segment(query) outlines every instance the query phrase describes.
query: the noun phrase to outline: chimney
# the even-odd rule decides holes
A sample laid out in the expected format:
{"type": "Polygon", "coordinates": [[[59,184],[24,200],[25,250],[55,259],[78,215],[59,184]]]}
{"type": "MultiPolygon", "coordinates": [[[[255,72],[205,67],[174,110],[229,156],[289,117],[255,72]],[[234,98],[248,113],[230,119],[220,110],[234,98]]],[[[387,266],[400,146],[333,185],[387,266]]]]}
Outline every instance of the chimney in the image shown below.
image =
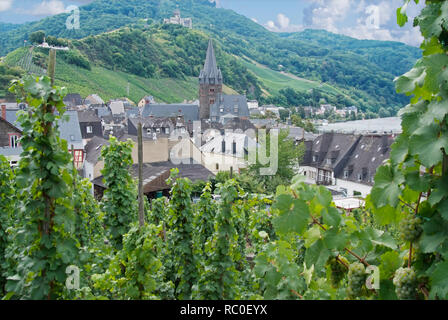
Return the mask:
{"type": "Polygon", "coordinates": [[[1,118],[5,120],[6,120],[6,105],[1,105],[1,118]]]}

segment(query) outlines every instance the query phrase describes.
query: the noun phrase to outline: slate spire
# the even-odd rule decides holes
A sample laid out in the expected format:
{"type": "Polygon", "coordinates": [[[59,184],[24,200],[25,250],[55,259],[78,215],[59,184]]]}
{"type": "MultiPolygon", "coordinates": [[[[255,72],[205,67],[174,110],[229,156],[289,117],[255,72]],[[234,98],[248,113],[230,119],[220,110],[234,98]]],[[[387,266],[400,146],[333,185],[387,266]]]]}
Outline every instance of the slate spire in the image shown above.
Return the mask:
{"type": "Polygon", "coordinates": [[[199,79],[201,83],[222,84],[222,75],[221,71],[217,66],[217,64],[214,50],[212,41],[210,38],[209,42],[204,67],[200,74],[199,79]]]}

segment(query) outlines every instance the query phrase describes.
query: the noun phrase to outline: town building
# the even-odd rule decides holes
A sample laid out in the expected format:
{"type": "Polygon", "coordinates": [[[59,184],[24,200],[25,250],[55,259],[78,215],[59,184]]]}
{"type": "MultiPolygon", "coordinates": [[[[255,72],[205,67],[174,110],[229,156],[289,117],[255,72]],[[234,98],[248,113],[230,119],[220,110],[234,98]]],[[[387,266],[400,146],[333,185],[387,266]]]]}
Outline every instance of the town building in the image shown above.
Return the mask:
{"type": "Polygon", "coordinates": [[[306,151],[305,156],[300,168],[300,173],[306,176],[307,182],[326,186],[331,190],[339,192],[348,197],[357,196],[365,197],[369,194],[374,183],[374,179],[377,168],[381,165],[389,158],[390,148],[394,140],[394,136],[385,134],[381,135],[370,134],[368,135],[358,135],[338,133],[325,133],[317,138],[312,142],[306,142],[306,151]]]}
{"type": "Polygon", "coordinates": [[[80,127],[82,138],[85,145],[93,136],[103,137],[102,123],[95,110],[85,110],[81,111],[78,111],[78,116],[80,127]]]}

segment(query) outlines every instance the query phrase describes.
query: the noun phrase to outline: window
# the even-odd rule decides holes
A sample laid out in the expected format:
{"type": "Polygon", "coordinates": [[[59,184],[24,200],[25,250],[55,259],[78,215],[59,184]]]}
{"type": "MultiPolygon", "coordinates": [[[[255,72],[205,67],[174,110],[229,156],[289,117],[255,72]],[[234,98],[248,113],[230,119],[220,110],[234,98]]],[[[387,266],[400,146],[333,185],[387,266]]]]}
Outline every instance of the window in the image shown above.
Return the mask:
{"type": "Polygon", "coordinates": [[[326,164],[329,165],[333,164],[332,163],[332,159],[328,158],[326,160],[326,164]]]}
{"type": "Polygon", "coordinates": [[[152,132],[151,128],[148,128],[147,130],[147,134],[151,134],[152,132]]]}
{"type": "Polygon", "coordinates": [[[213,99],[210,100],[210,105],[213,105],[215,102],[215,100],[213,99]]]}
{"type": "Polygon", "coordinates": [[[165,128],[165,134],[168,134],[166,135],[170,134],[170,128],[165,128]]]}
{"type": "Polygon", "coordinates": [[[344,172],[344,177],[346,180],[349,176],[349,172],[350,171],[346,170],[344,172]]]}
{"type": "Polygon", "coordinates": [[[219,169],[219,165],[220,164],[216,163],[216,168],[217,172],[219,169]]]}
{"type": "Polygon", "coordinates": [[[160,133],[160,128],[156,128],[156,132],[159,133],[160,133]]]}
{"type": "Polygon", "coordinates": [[[74,159],[75,165],[77,168],[82,164],[84,159],[83,158],[83,150],[75,150],[74,153],[74,159]]]}
{"type": "Polygon", "coordinates": [[[224,113],[224,108],[220,108],[220,112],[223,113],[224,113]]]}
{"type": "Polygon", "coordinates": [[[19,142],[20,136],[15,134],[13,134],[9,136],[9,146],[12,148],[18,148],[19,146],[19,142]]]}
{"type": "Polygon", "coordinates": [[[358,181],[362,181],[362,174],[358,174],[358,181]]]}
{"type": "Polygon", "coordinates": [[[210,93],[214,93],[215,91],[215,89],[214,88],[210,88],[210,93]]]}
{"type": "Polygon", "coordinates": [[[314,155],[313,158],[313,162],[317,162],[318,160],[318,155],[314,155]]]}
{"type": "Polygon", "coordinates": [[[88,133],[92,133],[93,131],[93,130],[92,126],[87,126],[86,129],[87,134],[88,133]]]}

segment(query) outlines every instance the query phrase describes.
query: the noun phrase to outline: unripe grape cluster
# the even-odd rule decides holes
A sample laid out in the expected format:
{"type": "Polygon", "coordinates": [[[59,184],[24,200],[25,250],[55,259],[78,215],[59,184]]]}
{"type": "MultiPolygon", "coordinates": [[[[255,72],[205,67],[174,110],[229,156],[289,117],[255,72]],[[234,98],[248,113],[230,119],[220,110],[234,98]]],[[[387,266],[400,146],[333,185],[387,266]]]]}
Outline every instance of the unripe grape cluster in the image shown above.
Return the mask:
{"type": "Polygon", "coordinates": [[[396,272],[394,277],[393,282],[396,288],[396,293],[398,298],[402,300],[408,300],[415,299],[415,295],[417,287],[417,279],[415,271],[411,268],[399,268],[396,272]]]}
{"type": "Polygon", "coordinates": [[[421,224],[422,222],[420,218],[416,216],[410,215],[408,215],[400,222],[399,229],[401,237],[404,241],[411,242],[413,242],[417,240],[420,236],[423,231],[421,224]]]}
{"type": "Polygon", "coordinates": [[[356,263],[351,264],[349,268],[348,277],[348,287],[347,291],[348,295],[352,298],[357,297],[362,295],[367,276],[365,268],[363,264],[358,262],[354,262],[356,263]]]}
{"type": "Polygon", "coordinates": [[[334,288],[338,287],[340,282],[344,277],[346,273],[346,267],[335,258],[331,258],[328,262],[331,271],[331,275],[330,280],[331,278],[331,284],[334,288]]]}

